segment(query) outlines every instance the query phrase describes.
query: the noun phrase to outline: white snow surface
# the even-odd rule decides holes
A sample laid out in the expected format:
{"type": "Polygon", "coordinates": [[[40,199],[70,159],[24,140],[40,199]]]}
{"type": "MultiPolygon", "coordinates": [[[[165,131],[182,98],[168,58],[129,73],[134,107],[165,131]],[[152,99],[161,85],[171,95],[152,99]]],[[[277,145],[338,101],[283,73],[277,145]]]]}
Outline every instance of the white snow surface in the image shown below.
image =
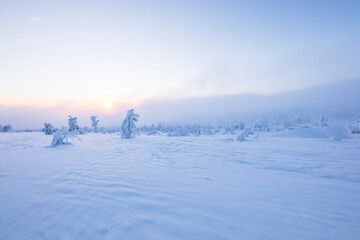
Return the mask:
{"type": "Polygon", "coordinates": [[[107,134],[93,133],[80,136],[81,141],[74,141],[72,145],[64,145],[57,148],[48,148],[52,137],[37,133],[0,133],[0,239],[199,239],[293,239],[360,239],[360,139],[356,138],[334,141],[326,137],[306,138],[291,136],[276,137],[269,134],[243,142],[231,141],[237,137],[231,135],[188,137],[140,136],[133,139],[121,139],[120,134],[107,134]]]}
{"type": "Polygon", "coordinates": [[[292,130],[283,131],[275,133],[272,133],[271,136],[276,137],[281,137],[302,138],[331,138],[348,139],[356,137],[350,131],[348,127],[340,126],[331,126],[329,127],[305,128],[300,128],[292,130]]]}

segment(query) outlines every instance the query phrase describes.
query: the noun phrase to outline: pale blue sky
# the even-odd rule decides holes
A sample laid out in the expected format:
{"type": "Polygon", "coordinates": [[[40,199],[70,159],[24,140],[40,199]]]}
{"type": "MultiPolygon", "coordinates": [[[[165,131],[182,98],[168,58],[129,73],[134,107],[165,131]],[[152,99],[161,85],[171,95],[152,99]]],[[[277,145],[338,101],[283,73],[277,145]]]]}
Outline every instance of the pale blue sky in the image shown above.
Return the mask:
{"type": "Polygon", "coordinates": [[[244,93],[274,93],[303,88],[333,81],[360,78],[360,1],[169,1],[18,1],[0,1],[0,105],[7,106],[33,104],[49,105],[71,100],[87,103],[131,103],[147,98],[202,96],[244,93]]]}

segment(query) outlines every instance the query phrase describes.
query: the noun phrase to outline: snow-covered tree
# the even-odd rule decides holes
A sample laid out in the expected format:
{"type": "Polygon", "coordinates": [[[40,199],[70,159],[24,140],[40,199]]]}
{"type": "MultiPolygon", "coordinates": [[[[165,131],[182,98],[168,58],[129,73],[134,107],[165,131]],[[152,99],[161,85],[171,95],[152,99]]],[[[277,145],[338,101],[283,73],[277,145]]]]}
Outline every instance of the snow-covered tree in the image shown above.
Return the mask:
{"type": "Polygon", "coordinates": [[[57,129],[54,134],[53,137],[52,142],[50,146],[53,147],[55,147],[66,143],[67,142],[67,138],[65,133],[62,130],[58,129],[57,129]]]}
{"type": "Polygon", "coordinates": [[[11,125],[10,124],[8,125],[4,125],[1,130],[3,131],[1,132],[11,132],[13,129],[11,125]]]}
{"type": "Polygon", "coordinates": [[[72,117],[71,115],[67,116],[69,117],[68,122],[69,127],[69,131],[74,131],[79,130],[79,126],[77,125],[78,121],[77,123],[77,117],[72,117]]]}
{"type": "Polygon", "coordinates": [[[289,122],[285,122],[284,125],[284,130],[291,130],[294,128],[291,127],[291,123],[289,122]]]}
{"type": "Polygon", "coordinates": [[[134,113],[134,109],[131,109],[127,111],[127,113],[126,117],[124,120],[121,126],[121,132],[122,138],[131,138],[135,136],[135,132],[136,128],[135,124],[138,120],[139,115],[134,113]]]}
{"type": "Polygon", "coordinates": [[[139,129],[138,128],[139,132],[140,132],[144,133],[148,135],[156,135],[158,134],[158,130],[157,132],[155,125],[154,127],[154,124],[153,124],[149,127],[145,125],[139,129]]]}
{"type": "Polygon", "coordinates": [[[49,123],[46,123],[45,121],[44,126],[43,132],[45,132],[45,135],[52,135],[55,131],[53,126],[49,123]]]}
{"type": "Polygon", "coordinates": [[[96,120],[97,116],[91,116],[90,118],[92,122],[92,126],[94,131],[97,132],[98,130],[98,124],[100,120],[96,120]]]}
{"type": "Polygon", "coordinates": [[[243,130],[237,137],[237,141],[247,141],[248,136],[249,138],[250,129],[245,129],[247,130],[243,130]]]}
{"type": "Polygon", "coordinates": [[[70,139],[77,138],[79,141],[80,139],[71,132],[65,131],[67,130],[63,127],[61,130],[59,129],[56,130],[53,136],[53,138],[50,146],[52,147],[56,147],[65,144],[71,144],[68,142],[68,138],[72,138],[70,139]]]}
{"type": "Polygon", "coordinates": [[[268,123],[264,121],[259,121],[255,123],[254,128],[255,131],[270,131],[270,129],[268,123]]]}
{"type": "Polygon", "coordinates": [[[358,119],[358,120],[353,123],[353,124],[349,126],[350,131],[355,134],[360,134],[360,119],[358,119]]]}
{"type": "Polygon", "coordinates": [[[322,115],[321,114],[319,123],[320,127],[324,127],[328,126],[327,122],[324,116],[322,115]]]}

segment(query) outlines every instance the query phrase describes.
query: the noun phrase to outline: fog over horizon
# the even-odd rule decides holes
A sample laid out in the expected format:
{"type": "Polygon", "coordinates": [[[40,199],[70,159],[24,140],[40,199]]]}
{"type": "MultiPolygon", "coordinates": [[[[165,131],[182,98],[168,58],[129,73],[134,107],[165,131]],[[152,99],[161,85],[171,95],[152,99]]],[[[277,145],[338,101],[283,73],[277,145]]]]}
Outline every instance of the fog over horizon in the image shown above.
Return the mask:
{"type": "Polygon", "coordinates": [[[10,124],[17,130],[30,129],[37,130],[42,128],[45,121],[57,127],[66,126],[68,115],[77,116],[80,126],[90,126],[90,115],[97,115],[101,126],[120,126],[127,110],[133,107],[140,116],[138,126],[162,123],[167,124],[219,124],[234,123],[250,119],[254,119],[276,114],[293,114],[299,117],[306,115],[333,114],[338,114],[352,112],[360,116],[360,79],[339,81],[321,85],[316,87],[276,94],[237,94],[191,98],[171,99],[149,99],[134,105],[123,103],[123,105],[114,102],[113,109],[105,110],[102,105],[86,105],[76,102],[69,101],[53,106],[45,107],[23,106],[8,107],[0,106],[0,125],[10,124]]]}

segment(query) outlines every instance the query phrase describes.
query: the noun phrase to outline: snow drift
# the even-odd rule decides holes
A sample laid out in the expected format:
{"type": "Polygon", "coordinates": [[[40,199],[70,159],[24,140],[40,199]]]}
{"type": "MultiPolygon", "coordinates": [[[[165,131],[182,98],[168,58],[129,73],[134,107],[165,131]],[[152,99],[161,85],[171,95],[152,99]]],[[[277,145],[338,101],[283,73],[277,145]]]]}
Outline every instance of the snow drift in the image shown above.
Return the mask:
{"type": "Polygon", "coordinates": [[[307,128],[302,128],[290,130],[283,131],[271,134],[272,137],[282,137],[301,138],[330,138],[345,139],[349,139],[354,138],[354,134],[351,133],[347,127],[341,126],[329,126],[329,127],[307,128]]]}

